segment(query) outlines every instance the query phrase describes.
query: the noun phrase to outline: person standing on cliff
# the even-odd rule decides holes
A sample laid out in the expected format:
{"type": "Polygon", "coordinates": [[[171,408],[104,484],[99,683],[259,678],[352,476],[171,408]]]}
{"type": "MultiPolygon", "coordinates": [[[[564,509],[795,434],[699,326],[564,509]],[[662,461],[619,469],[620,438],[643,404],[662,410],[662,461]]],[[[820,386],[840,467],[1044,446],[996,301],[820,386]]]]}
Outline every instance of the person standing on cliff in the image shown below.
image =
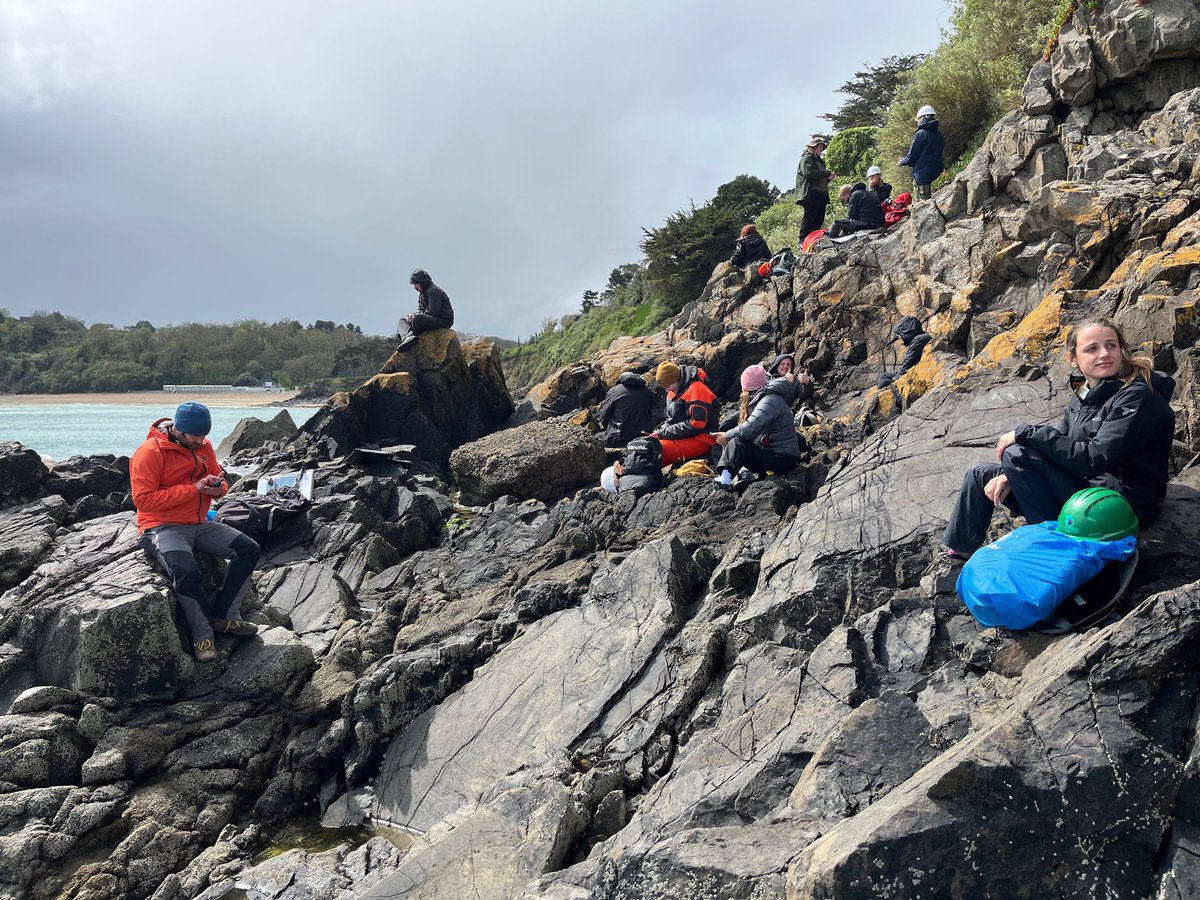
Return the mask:
{"type": "Polygon", "coordinates": [[[397,348],[398,353],[408,349],[416,342],[419,335],[432,330],[452,328],[454,321],[454,314],[450,299],[444,290],[434,284],[430,275],[424,269],[417,269],[410,275],[410,283],[419,294],[418,311],[404,316],[398,328],[397,337],[401,340],[397,348]]]}
{"type": "Polygon", "coordinates": [[[945,143],[933,106],[925,105],[920,108],[916,117],[917,128],[908,154],[898,160],[898,165],[911,167],[913,171],[914,193],[918,201],[931,199],[933,182],[944,170],[943,152],[945,143]]]}
{"type": "Polygon", "coordinates": [[[215,660],[214,633],[245,637],[256,634],[257,626],[240,619],[241,601],[260,556],[259,544],[234,528],[206,520],[210,502],[226,494],[228,485],[207,435],[211,429],[211,414],[205,406],[192,400],[178,406],[173,421],[165,418],[155,421],[130,461],[130,477],[141,547],[161,564],[169,578],[192,635],[195,659],[201,663],[215,660]],[[195,559],[196,549],[227,560],[225,578],[216,598],[210,601],[195,559]]]}
{"type": "Polygon", "coordinates": [[[826,168],[823,158],[828,143],[822,138],[815,137],[807,146],[802,156],[798,167],[796,187],[796,204],[803,206],[805,210],[800,229],[800,244],[811,232],[822,229],[829,200],[829,183],[837,174],[826,168]]]}

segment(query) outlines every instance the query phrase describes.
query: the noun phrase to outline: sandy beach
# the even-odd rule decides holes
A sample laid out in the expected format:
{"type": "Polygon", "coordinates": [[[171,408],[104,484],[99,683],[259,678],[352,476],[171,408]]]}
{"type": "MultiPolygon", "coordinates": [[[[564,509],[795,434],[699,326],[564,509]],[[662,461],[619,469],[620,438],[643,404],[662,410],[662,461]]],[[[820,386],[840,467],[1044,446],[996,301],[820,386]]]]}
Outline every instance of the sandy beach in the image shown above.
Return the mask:
{"type": "Polygon", "coordinates": [[[50,394],[0,394],[0,406],[33,406],[83,404],[158,406],[173,408],[186,400],[197,400],[212,408],[255,407],[290,401],[297,395],[297,391],[288,391],[267,393],[253,392],[188,393],[167,393],[160,391],[139,392],[107,393],[50,394]]]}

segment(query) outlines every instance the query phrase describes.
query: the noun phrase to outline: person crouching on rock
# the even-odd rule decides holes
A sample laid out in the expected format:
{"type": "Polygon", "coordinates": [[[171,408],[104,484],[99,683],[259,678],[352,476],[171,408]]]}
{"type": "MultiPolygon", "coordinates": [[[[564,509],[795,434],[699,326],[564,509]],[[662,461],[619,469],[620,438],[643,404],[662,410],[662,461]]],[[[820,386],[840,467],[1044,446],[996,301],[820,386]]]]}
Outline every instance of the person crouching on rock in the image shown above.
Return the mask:
{"type": "Polygon", "coordinates": [[[788,377],[768,380],[768,374],[762,365],[752,365],[741,374],[742,390],[738,426],[726,432],[719,432],[714,436],[717,444],[724,448],[716,467],[719,474],[715,480],[723,487],[735,486],[740,482],[755,480],[769,471],[783,475],[795,468],[805,444],[795,428],[790,406],[794,388],[788,377]]]}
{"type": "Polygon", "coordinates": [[[628,371],[619,376],[616,384],[607,393],[599,414],[599,422],[605,429],[603,440],[605,447],[613,448],[625,447],[632,439],[645,435],[653,429],[653,415],[654,395],[642,375],[628,371]]]}
{"type": "Polygon", "coordinates": [[[1072,327],[1066,341],[1066,357],[1075,369],[1070,380],[1073,397],[1059,426],[1023,424],[1001,436],[996,445],[997,462],[977,465],[966,474],[943,538],[945,553],[941,562],[946,570],[962,562],[983,544],[994,509],[1003,504],[1032,525],[1057,518],[1064,503],[1076,492],[1093,485],[1115,489],[1127,499],[1144,530],[1154,521],[1165,498],[1175,419],[1169,401],[1175,382],[1154,369],[1149,358],[1133,357],[1121,329],[1107,318],[1096,318],[1072,327]]]}
{"type": "Polygon", "coordinates": [[[229,526],[206,521],[211,500],[224,496],[229,488],[207,435],[211,429],[211,412],[199,402],[185,402],[177,408],[174,420],[163,418],[156,421],[130,460],[130,476],[141,546],[156,558],[170,578],[177,601],[184,614],[194,642],[194,656],[199,663],[215,660],[214,632],[244,637],[257,633],[257,627],[240,619],[241,601],[260,556],[260,548],[254,540],[229,526]],[[228,563],[224,581],[215,599],[210,602],[194,557],[197,550],[225,559],[228,563]],[[215,611],[218,617],[210,619],[209,610],[215,611]]]}
{"type": "Polygon", "coordinates": [[[694,366],[679,366],[671,362],[662,362],[656,370],[656,380],[667,392],[666,420],[655,432],[662,445],[662,462],[664,466],[672,466],[687,460],[707,456],[715,443],[713,435],[718,426],[719,408],[715,396],[706,383],[706,376],[703,370],[694,366]]]}
{"type": "Polygon", "coordinates": [[[772,256],[771,252],[766,242],[758,233],[755,225],[751,223],[743,226],[740,237],[735,246],[735,251],[730,260],[731,264],[740,268],[764,260],[770,260],[772,256]]]}
{"type": "Polygon", "coordinates": [[[400,342],[396,348],[398,352],[406,350],[416,342],[419,335],[425,332],[452,327],[454,322],[454,314],[450,299],[444,290],[434,284],[430,275],[424,269],[417,269],[410,275],[410,283],[419,294],[418,311],[404,316],[398,328],[397,336],[400,342]]]}

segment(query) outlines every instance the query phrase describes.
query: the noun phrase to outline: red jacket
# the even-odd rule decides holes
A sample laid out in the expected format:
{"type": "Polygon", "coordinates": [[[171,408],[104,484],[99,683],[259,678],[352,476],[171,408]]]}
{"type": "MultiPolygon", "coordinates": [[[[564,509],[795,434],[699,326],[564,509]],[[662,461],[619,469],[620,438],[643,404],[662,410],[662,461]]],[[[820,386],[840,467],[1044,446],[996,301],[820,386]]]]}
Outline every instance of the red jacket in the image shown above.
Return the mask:
{"type": "Polygon", "coordinates": [[[706,373],[698,367],[684,365],[681,369],[680,394],[667,393],[667,420],[656,432],[661,440],[679,440],[717,431],[719,423],[719,408],[714,394],[706,385],[706,373]]]}
{"type": "MultiPolygon", "coordinates": [[[[138,513],[138,532],[161,525],[176,524],[196,524],[206,520],[211,498],[197,489],[196,482],[210,474],[225,475],[218,463],[211,443],[206,439],[201,447],[193,451],[170,439],[163,425],[172,421],[162,417],[151,426],[145,440],[134,453],[130,461],[130,475],[133,500],[138,513]]],[[[221,495],[228,491],[228,486],[222,484],[221,495]]]]}

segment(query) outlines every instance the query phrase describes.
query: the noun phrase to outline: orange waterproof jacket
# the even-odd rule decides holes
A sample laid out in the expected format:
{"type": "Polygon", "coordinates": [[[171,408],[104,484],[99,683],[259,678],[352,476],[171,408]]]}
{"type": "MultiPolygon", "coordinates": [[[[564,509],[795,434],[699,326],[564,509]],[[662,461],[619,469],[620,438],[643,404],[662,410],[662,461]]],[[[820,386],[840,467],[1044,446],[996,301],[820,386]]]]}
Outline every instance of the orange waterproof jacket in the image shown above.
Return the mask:
{"type": "MultiPolygon", "coordinates": [[[[172,419],[162,417],[151,426],[146,439],[135,452],[130,461],[130,474],[133,501],[136,508],[139,533],[159,525],[194,524],[205,521],[211,498],[197,489],[196,482],[208,474],[225,475],[218,463],[211,443],[207,439],[195,452],[172,440],[164,428],[172,419]]],[[[228,485],[222,485],[222,496],[228,489],[228,485]]]]}
{"type": "Polygon", "coordinates": [[[706,374],[703,369],[693,366],[682,366],[680,388],[678,395],[668,392],[666,409],[667,419],[655,432],[661,440],[681,440],[715,432],[719,425],[719,406],[713,393],[706,385],[706,374]]]}

